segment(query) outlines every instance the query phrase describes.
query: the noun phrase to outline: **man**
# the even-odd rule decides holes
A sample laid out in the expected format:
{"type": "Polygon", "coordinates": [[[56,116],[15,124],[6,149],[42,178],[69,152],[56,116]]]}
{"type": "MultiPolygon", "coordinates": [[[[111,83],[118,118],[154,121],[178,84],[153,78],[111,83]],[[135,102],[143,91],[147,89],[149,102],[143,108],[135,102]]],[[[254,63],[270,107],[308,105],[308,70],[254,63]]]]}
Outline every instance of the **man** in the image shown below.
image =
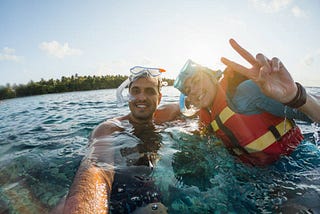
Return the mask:
{"type": "Polygon", "coordinates": [[[156,191],[156,189],[150,180],[145,181],[143,176],[150,173],[156,160],[156,152],[159,148],[160,144],[157,135],[154,131],[154,121],[162,122],[167,115],[162,111],[155,118],[154,114],[160,102],[162,95],[160,91],[161,85],[161,79],[160,74],[165,70],[161,69],[139,67],[137,66],[131,69],[132,74],[122,88],[123,90],[128,83],[130,98],[129,103],[130,113],[127,115],[108,120],[97,126],[92,133],[90,140],[90,152],[83,160],[75,176],[74,181],[66,198],[63,213],[108,213],[111,208],[114,213],[126,213],[134,211],[141,212],[147,212],[151,210],[155,213],[166,213],[166,208],[160,203],[160,196],[156,191]],[[130,191],[129,183],[133,183],[139,186],[138,190],[133,190],[129,193],[121,194],[130,191]],[[134,170],[126,175],[121,177],[121,172],[127,170],[134,170]],[[146,185],[148,187],[147,194],[142,192],[137,193],[137,191],[143,191],[146,185]],[[120,134],[125,131],[131,134],[124,136],[120,134]],[[115,202],[112,202],[112,194],[114,193],[115,202]],[[124,183],[116,180],[123,179],[124,183]],[[122,194],[124,198],[117,198],[122,194]],[[116,179],[116,174],[120,174],[116,179]],[[137,140],[135,136],[141,139],[137,140]]]}

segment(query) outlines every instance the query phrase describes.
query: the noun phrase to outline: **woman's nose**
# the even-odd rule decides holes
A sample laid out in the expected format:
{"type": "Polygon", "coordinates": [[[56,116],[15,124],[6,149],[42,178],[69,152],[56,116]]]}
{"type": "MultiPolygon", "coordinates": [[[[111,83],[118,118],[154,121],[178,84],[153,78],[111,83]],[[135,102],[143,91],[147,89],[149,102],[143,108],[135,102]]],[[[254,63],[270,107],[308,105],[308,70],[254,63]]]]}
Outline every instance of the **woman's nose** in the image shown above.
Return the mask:
{"type": "Polygon", "coordinates": [[[196,94],[197,90],[198,91],[196,86],[194,86],[190,87],[190,89],[189,95],[191,95],[191,96],[195,94],[196,94]]]}

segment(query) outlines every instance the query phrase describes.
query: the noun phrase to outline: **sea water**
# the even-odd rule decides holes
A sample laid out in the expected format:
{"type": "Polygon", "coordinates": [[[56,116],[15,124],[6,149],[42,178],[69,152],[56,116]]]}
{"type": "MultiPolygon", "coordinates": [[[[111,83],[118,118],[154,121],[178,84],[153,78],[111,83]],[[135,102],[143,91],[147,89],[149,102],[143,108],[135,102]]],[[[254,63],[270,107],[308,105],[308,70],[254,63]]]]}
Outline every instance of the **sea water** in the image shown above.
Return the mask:
{"type": "MultiPolygon", "coordinates": [[[[298,210],[319,212],[320,196],[320,170],[319,125],[297,121],[303,132],[305,139],[289,157],[284,157],[275,164],[265,168],[257,168],[246,166],[230,155],[221,142],[213,137],[202,137],[192,134],[197,126],[197,119],[187,120],[170,122],[158,127],[162,138],[161,146],[157,151],[157,161],[153,166],[151,176],[161,193],[164,205],[168,208],[169,213],[260,213],[287,212],[298,210]]],[[[78,167],[87,150],[88,139],[92,130],[104,120],[129,113],[128,106],[118,107],[116,102],[115,89],[66,93],[36,96],[0,101],[0,213],[47,213],[67,194],[78,167]]],[[[176,102],[180,95],[173,87],[164,87],[162,103],[176,102]]],[[[320,88],[307,88],[319,96],[320,88]]]]}

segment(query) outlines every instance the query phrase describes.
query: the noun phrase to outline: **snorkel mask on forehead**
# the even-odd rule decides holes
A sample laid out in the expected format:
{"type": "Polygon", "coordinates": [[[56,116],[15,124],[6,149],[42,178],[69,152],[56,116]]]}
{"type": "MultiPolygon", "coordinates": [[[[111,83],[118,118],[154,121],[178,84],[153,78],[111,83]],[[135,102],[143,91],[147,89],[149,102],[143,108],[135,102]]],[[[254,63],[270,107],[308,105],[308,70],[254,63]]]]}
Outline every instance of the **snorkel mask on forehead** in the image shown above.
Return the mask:
{"type": "Polygon", "coordinates": [[[135,66],[130,69],[130,71],[131,75],[117,88],[116,92],[117,100],[117,104],[118,106],[122,106],[126,104],[129,100],[130,102],[130,96],[129,92],[126,96],[123,96],[123,90],[133,82],[138,79],[142,77],[147,77],[158,78],[159,86],[160,88],[161,86],[161,73],[167,71],[161,68],[151,68],[139,66],[135,66]]]}
{"type": "Polygon", "coordinates": [[[189,59],[187,61],[181,70],[179,74],[174,83],[174,87],[178,89],[181,93],[180,96],[180,100],[179,104],[181,113],[186,116],[190,117],[197,113],[199,109],[194,106],[190,104],[186,104],[187,98],[187,94],[185,94],[184,88],[184,84],[186,80],[190,77],[192,77],[195,73],[199,71],[204,72],[212,76],[213,78],[218,79],[220,78],[222,74],[221,70],[217,70],[217,71],[213,70],[196,63],[189,59]]]}

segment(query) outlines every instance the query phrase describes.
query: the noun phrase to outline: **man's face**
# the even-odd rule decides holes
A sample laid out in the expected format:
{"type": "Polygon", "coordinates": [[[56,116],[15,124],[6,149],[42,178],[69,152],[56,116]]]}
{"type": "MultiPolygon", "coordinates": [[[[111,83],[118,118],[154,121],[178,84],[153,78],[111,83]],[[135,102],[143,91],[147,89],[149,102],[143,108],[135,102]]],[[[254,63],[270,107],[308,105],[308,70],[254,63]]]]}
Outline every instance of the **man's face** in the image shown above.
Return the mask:
{"type": "Polygon", "coordinates": [[[137,122],[144,122],[153,119],[153,115],[161,99],[161,93],[159,93],[158,88],[158,81],[156,78],[146,77],[141,77],[133,82],[130,87],[129,91],[132,97],[132,101],[129,102],[129,106],[133,119],[137,120],[137,122]]]}

